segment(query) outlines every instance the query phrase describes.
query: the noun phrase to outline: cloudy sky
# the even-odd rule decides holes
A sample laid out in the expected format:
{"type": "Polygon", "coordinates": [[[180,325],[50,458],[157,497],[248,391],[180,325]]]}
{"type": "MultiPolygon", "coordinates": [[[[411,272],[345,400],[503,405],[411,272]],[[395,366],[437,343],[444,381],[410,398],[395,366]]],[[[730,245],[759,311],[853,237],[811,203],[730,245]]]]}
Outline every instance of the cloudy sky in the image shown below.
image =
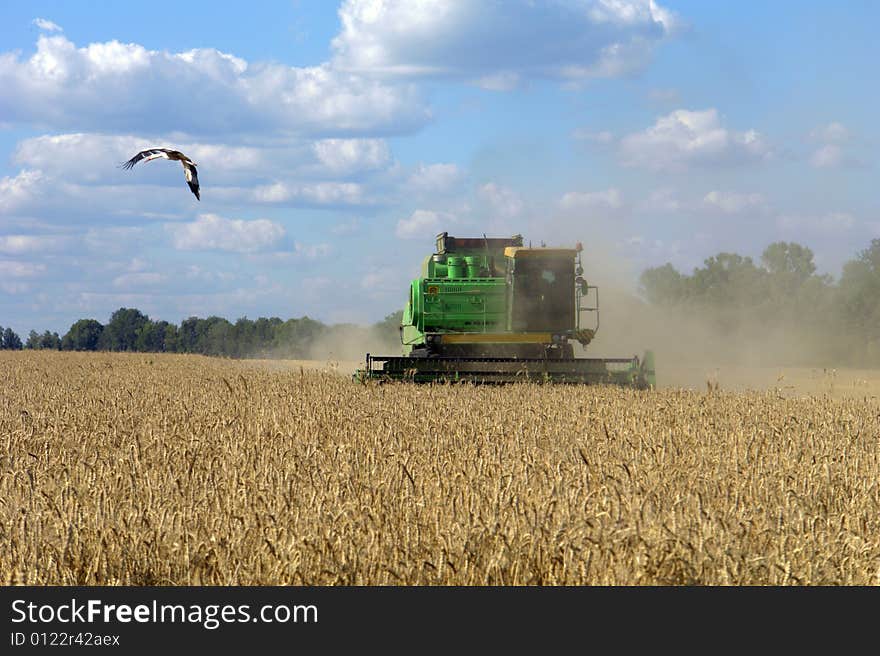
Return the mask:
{"type": "Polygon", "coordinates": [[[312,317],[329,322],[373,322],[398,308],[436,233],[500,236],[521,233],[535,244],[562,245],[583,241],[591,283],[633,285],[642,268],[670,262],[686,273],[719,250],[757,257],[772,240],[796,241],[813,248],[820,270],[838,276],[841,264],[880,235],[878,188],[878,2],[642,0],[348,0],[337,6],[321,0],[248,3],[174,2],[82,3],[8,0],[0,5],[0,323],[24,335],[31,329],[65,331],[76,318],[106,319],[122,305],[176,323],[190,315],[312,317]],[[158,160],[124,171],[117,165],[150,145],[179,148],[199,164],[202,202],[189,193],[178,163],[158,160]]]}

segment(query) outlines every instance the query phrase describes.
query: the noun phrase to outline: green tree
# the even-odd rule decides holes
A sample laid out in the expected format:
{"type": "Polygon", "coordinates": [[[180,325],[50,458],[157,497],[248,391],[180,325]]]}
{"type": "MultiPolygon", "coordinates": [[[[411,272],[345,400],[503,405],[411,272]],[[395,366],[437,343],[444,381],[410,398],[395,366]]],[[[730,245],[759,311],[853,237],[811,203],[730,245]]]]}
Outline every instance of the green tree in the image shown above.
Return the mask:
{"type": "Polygon", "coordinates": [[[33,329],[29,331],[28,337],[25,344],[26,349],[40,349],[40,335],[33,329]]]}
{"type": "Polygon", "coordinates": [[[148,320],[147,322],[143,323],[137,331],[137,336],[135,342],[135,350],[142,352],[164,352],[166,348],[165,340],[167,328],[170,324],[166,321],[153,322],[148,320]]]}
{"type": "Polygon", "coordinates": [[[74,323],[62,339],[62,347],[64,350],[87,351],[97,351],[100,338],[104,328],[102,324],[96,320],[92,319],[81,319],[74,323]]]}
{"type": "Polygon", "coordinates": [[[19,336],[13,331],[11,327],[7,327],[0,336],[0,348],[7,350],[21,350],[23,345],[19,336]]]}
{"type": "MultiPolygon", "coordinates": [[[[275,351],[288,357],[298,358],[307,356],[310,348],[318,336],[327,330],[327,325],[306,316],[299,319],[292,318],[282,323],[277,319],[272,347],[275,351]]],[[[269,323],[275,323],[276,318],[271,318],[269,323]]]]}
{"type": "Polygon", "coordinates": [[[112,316],[102,332],[99,342],[99,349],[114,351],[133,351],[137,349],[137,341],[139,333],[150,320],[147,316],[136,309],[120,308],[112,316]]]}
{"type": "Polygon", "coordinates": [[[254,322],[244,317],[240,317],[235,323],[233,327],[234,353],[231,355],[238,356],[244,356],[253,355],[258,346],[256,343],[255,326],[254,322]]]}
{"type": "Polygon", "coordinates": [[[683,300],[686,293],[686,278],[673,267],[670,262],[662,266],[646,269],[641,275],[639,280],[641,293],[649,303],[657,305],[674,304],[683,300]]]}
{"type": "Polygon", "coordinates": [[[869,247],[858,254],[858,260],[867,265],[875,275],[880,275],[880,238],[876,239],[873,239],[869,247]]]}
{"type": "Polygon", "coordinates": [[[775,242],[765,249],[761,257],[762,268],[767,272],[766,291],[760,314],[769,321],[783,321],[796,322],[801,326],[810,326],[811,332],[826,331],[829,335],[833,329],[830,315],[833,290],[831,276],[817,274],[812,250],[796,243],[775,242]]]}
{"type": "Polygon", "coordinates": [[[257,348],[263,351],[271,349],[276,338],[276,333],[284,323],[280,318],[276,317],[270,318],[260,317],[254,323],[254,343],[257,348]]]}
{"type": "Polygon", "coordinates": [[[230,355],[234,350],[233,343],[234,333],[232,324],[224,318],[212,316],[206,319],[204,324],[205,328],[199,340],[199,352],[210,355],[230,355]]]}
{"type": "Polygon", "coordinates": [[[183,352],[192,353],[197,352],[200,329],[200,324],[204,321],[196,316],[192,316],[182,321],[177,333],[177,339],[176,348],[177,352],[183,352]]]}
{"type": "Polygon", "coordinates": [[[57,332],[51,332],[47,330],[40,336],[40,341],[42,349],[57,350],[61,350],[62,346],[62,342],[60,337],[57,332]]]}
{"type": "Polygon", "coordinates": [[[738,308],[755,304],[764,290],[764,281],[761,270],[756,267],[750,257],[744,257],[734,253],[723,252],[704,260],[704,267],[695,269],[691,279],[690,293],[697,299],[720,308],[738,308]]]}
{"type": "Polygon", "coordinates": [[[168,323],[165,328],[165,336],[164,340],[166,352],[178,352],[178,327],[172,323],[168,323]]]}
{"type": "Polygon", "coordinates": [[[816,267],[813,261],[814,254],[811,249],[792,242],[776,242],[769,245],[762,254],[761,261],[765,269],[772,274],[790,276],[794,279],[803,282],[815,273],[816,267]]]}
{"type": "Polygon", "coordinates": [[[880,239],[874,239],[868,248],[860,252],[856,259],[847,262],[844,266],[838,286],[837,306],[850,336],[855,335],[863,345],[857,356],[870,358],[875,364],[880,358],[880,239]]]}

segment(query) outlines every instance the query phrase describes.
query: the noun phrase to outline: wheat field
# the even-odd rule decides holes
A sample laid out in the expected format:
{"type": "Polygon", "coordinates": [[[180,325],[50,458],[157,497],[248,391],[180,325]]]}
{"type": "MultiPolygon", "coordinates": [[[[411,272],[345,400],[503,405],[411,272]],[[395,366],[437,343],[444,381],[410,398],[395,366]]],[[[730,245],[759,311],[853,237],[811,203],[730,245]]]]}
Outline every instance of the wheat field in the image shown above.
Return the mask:
{"type": "Polygon", "coordinates": [[[665,389],[647,392],[601,387],[514,385],[499,387],[356,384],[332,363],[320,368],[178,355],[3,352],[0,357],[0,579],[5,584],[114,585],[302,584],[343,585],[761,585],[880,585],[880,404],[873,389],[843,397],[823,392],[796,398],[775,389],[747,392],[665,389]]]}

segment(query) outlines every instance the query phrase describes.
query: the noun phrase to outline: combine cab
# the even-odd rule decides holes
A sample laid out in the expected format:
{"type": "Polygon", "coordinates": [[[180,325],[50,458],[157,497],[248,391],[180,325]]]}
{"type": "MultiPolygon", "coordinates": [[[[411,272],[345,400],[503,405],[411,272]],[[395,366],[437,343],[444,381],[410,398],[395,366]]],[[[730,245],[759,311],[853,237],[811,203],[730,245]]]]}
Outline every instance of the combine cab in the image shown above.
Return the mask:
{"type": "Polygon", "coordinates": [[[437,237],[436,253],[425,258],[420,277],[412,281],[400,328],[404,354],[397,356],[366,356],[366,367],[355,374],[358,379],[408,380],[416,382],[467,381],[482,383],[528,381],[563,383],[611,383],[643,389],[655,386],[653,354],[649,351],[641,358],[574,358],[574,341],[586,348],[599,328],[598,288],[585,282],[580,259],[581,248],[525,248],[520,234],[510,238],[456,238],[443,233],[437,237]],[[589,327],[582,324],[583,315],[592,316],[589,327]]]}

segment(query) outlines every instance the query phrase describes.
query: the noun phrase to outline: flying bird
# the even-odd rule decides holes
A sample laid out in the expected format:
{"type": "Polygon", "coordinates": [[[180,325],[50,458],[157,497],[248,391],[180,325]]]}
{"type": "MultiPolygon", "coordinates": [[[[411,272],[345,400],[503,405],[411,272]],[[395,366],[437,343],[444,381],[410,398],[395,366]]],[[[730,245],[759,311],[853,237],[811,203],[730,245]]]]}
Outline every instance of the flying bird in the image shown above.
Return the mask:
{"type": "Polygon", "coordinates": [[[141,161],[148,161],[159,158],[180,161],[183,167],[186,181],[190,189],[199,201],[200,200],[199,185],[196,164],[188,157],[179,151],[165,148],[154,148],[144,150],[138,153],[132,158],[121,165],[125,170],[130,169],[136,164],[141,161]]]}

